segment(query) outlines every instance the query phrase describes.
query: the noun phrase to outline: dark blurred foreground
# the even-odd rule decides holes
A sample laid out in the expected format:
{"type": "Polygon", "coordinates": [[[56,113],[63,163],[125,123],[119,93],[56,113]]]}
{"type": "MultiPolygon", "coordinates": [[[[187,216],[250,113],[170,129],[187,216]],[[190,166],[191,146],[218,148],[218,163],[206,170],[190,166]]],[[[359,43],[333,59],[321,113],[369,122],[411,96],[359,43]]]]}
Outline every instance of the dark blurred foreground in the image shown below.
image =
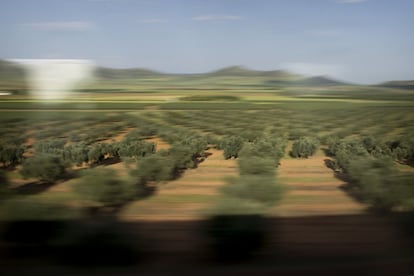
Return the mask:
{"type": "Polygon", "coordinates": [[[120,222],[108,217],[74,221],[18,221],[1,224],[0,265],[0,275],[181,275],[267,275],[271,273],[275,275],[414,275],[414,213],[392,214],[386,216],[360,215],[328,216],[288,218],[264,218],[256,215],[236,216],[218,216],[206,221],[130,222],[120,222]]]}

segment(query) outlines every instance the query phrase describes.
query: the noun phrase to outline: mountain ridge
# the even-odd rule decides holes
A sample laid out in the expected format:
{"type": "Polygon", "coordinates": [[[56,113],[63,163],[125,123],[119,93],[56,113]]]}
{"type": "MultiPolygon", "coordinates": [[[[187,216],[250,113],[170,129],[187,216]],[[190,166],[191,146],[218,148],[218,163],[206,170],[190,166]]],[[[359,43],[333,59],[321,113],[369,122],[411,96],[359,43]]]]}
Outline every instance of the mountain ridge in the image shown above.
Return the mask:
{"type": "MultiPolygon", "coordinates": [[[[136,79],[140,78],[177,77],[207,77],[211,78],[218,77],[258,77],[267,79],[263,85],[276,86],[284,85],[305,86],[315,87],[318,86],[334,86],[353,85],[352,83],[341,81],[326,75],[308,77],[289,71],[280,69],[274,70],[257,70],[251,69],[245,66],[237,65],[235,66],[229,66],[203,73],[166,73],[151,69],[135,67],[136,68],[114,68],[99,66],[96,67],[95,75],[97,79],[110,80],[136,79]]],[[[23,79],[25,75],[23,66],[17,63],[8,60],[0,59],[0,81],[18,81],[23,79]]],[[[414,89],[414,80],[403,80],[399,81],[395,80],[371,85],[380,87],[404,89],[414,89]]]]}

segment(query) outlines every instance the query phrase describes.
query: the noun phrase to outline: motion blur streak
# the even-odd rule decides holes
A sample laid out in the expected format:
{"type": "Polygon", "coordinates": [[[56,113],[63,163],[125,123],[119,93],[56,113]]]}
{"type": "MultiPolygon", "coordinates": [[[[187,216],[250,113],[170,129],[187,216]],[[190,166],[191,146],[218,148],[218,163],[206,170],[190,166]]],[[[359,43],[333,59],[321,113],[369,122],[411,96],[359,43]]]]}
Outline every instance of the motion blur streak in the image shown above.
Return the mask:
{"type": "Polygon", "coordinates": [[[76,86],[86,81],[90,81],[92,79],[95,68],[95,64],[91,61],[78,59],[18,59],[13,61],[22,64],[26,71],[31,93],[35,98],[44,100],[65,99],[76,86]]]}

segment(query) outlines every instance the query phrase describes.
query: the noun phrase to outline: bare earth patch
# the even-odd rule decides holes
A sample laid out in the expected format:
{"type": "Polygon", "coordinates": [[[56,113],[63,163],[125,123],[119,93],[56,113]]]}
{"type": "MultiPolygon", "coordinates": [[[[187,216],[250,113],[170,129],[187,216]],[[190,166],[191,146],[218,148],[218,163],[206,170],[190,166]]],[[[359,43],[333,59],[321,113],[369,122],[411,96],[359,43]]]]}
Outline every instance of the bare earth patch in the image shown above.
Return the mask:
{"type": "Polygon", "coordinates": [[[123,140],[128,133],[135,129],[136,128],[126,128],[116,135],[110,138],[106,139],[100,142],[107,143],[118,142],[123,140]]]}
{"type": "Polygon", "coordinates": [[[156,150],[166,150],[170,148],[170,145],[162,139],[158,137],[153,137],[145,140],[147,141],[145,142],[151,143],[151,142],[156,144],[156,150]]]}

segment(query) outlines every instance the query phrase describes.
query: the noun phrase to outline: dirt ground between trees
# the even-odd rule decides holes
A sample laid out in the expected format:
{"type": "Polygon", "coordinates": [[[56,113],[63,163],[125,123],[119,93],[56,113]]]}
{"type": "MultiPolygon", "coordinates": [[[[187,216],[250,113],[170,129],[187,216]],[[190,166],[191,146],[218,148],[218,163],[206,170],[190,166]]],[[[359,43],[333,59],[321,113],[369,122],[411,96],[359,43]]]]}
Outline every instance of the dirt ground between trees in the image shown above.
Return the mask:
{"type": "Polygon", "coordinates": [[[334,172],[325,165],[325,160],[329,159],[321,149],[313,156],[306,159],[297,159],[285,158],[281,160],[281,163],[277,171],[278,177],[278,182],[282,184],[286,187],[286,192],[279,203],[269,211],[269,215],[273,215],[287,217],[293,216],[326,215],[357,214],[364,213],[366,207],[349,196],[342,188],[347,183],[335,177],[334,172]]]}
{"type": "Polygon", "coordinates": [[[146,220],[156,221],[173,220],[191,220],[203,218],[203,213],[215,203],[215,199],[220,195],[218,188],[226,183],[225,178],[231,176],[237,176],[238,172],[238,168],[236,160],[225,160],[222,151],[214,149],[206,150],[210,155],[194,169],[187,169],[179,179],[171,181],[161,184],[155,194],[149,198],[131,203],[120,213],[120,219],[125,221],[146,220]]]}
{"type": "Polygon", "coordinates": [[[150,142],[156,143],[156,150],[166,150],[170,148],[170,145],[166,142],[160,138],[158,137],[153,137],[145,140],[147,141],[145,142],[152,143],[150,142]]]}

